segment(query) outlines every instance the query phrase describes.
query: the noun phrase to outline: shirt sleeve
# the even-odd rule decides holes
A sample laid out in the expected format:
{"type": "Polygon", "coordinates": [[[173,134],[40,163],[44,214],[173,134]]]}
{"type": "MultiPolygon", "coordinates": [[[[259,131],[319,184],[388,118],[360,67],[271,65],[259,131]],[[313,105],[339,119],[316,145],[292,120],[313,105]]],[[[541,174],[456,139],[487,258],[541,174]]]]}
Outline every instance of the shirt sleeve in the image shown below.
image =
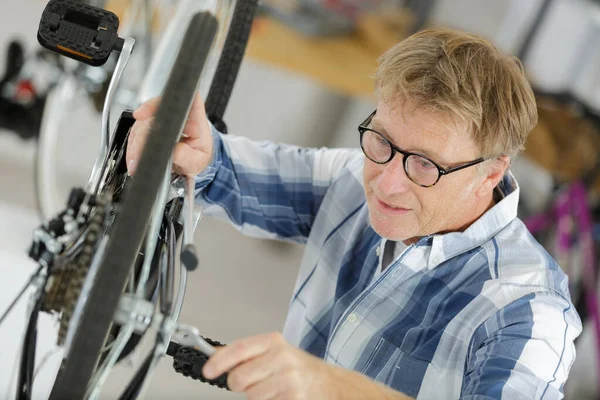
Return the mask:
{"type": "Polygon", "coordinates": [[[315,217],[329,186],[351,160],[359,160],[362,156],[359,149],[318,149],[279,144],[267,141],[258,143],[247,138],[221,134],[212,126],[212,133],[214,141],[213,159],[208,167],[196,177],[196,196],[197,202],[204,205],[204,214],[227,220],[245,234],[265,238],[281,239],[304,243],[309,234],[315,217]]]}
{"type": "Polygon", "coordinates": [[[521,400],[546,399],[551,400],[564,398],[563,388],[575,356],[574,340],[581,331],[581,321],[571,302],[557,294],[551,293],[537,293],[521,298],[499,311],[482,325],[476,332],[464,376],[461,399],[502,399],[521,400]]]}

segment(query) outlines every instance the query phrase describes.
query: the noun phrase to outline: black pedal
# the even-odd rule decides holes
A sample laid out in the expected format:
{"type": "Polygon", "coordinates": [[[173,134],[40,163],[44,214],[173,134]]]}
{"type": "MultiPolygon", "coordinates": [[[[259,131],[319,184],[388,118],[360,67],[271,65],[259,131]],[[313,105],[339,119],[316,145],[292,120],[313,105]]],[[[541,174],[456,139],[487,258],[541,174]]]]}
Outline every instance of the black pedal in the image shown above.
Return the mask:
{"type": "MultiPolygon", "coordinates": [[[[188,377],[226,390],[230,390],[227,383],[228,374],[224,374],[213,380],[206,379],[202,374],[202,369],[208,358],[204,353],[192,347],[182,346],[176,343],[171,342],[168,347],[167,354],[173,358],[173,367],[176,372],[188,377]]],[[[220,343],[208,338],[203,338],[209,343],[214,346],[224,346],[220,343]]]]}
{"type": "Polygon", "coordinates": [[[120,51],[125,41],[118,37],[119,18],[113,13],[103,9],[91,6],[75,0],[51,0],[47,5],[42,15],[38,31],[38,41],[44,47],[60,54],[92,66],[101,66],[106,62],[113,50],[120,51]]]}

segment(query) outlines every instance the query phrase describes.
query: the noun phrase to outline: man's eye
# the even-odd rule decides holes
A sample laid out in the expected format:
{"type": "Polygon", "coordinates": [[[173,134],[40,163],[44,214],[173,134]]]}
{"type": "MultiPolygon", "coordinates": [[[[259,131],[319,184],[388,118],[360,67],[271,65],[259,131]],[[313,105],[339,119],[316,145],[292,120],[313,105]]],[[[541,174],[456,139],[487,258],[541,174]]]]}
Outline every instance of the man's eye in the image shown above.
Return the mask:
{"type": "Polygon", "coordinates": [[[378,135],[377,138],[378,145],[383,146],[387,146],[388,144],[386,140],[382,137],[378,135]]]}
{"type": "Polygon", "coordinates": [[[431,162],[423,158],[419,157],[419,166],[422,168],[426,169],[435,168],[435,165],[431,162]]]}

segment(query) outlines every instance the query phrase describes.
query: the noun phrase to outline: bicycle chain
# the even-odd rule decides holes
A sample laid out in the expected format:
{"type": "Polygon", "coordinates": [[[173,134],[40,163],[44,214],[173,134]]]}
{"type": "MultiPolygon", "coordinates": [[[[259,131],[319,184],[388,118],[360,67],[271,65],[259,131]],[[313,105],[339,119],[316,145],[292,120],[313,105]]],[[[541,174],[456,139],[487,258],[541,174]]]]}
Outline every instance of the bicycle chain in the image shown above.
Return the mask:
{"type": "MultiPolygon", "coordinates": [[[[202,368],[208,360],[208,357],[203,353],[193,347],[183,346],[173,342],[170,342],[168,349],[167,354],[173,357],[173,367],[176,372],[188,377],[226,390],[230,390],[227,384],[228,373],[226,373],[213,380],[207,379],[202,375],[202,368]]],[[[203,338],[213,346],[217,347],[224,346],[220,342],[207,338],[203,338]]]]}
{"type": "Polygon", "coordinates": [[[100,194],[94,198],[95,211],[88,221],[83,244],[78,254],[70,258],[60,258],[56,259],[54,267],[48,282],[46,294],[42,309],[44,311],[62,312],[57,342],[60,346],[64,343],[71,318],[79,298],[96,249],[105,226],[110,226],[114,220],[116,211],[114,207],[107,207],[108,199],[117,201],[129,177],[126,173],[116,173],[116,169],[123,161],[126,150],[122,149],[112,149],[110,156],[109,172],[105,178],[106,182],[100,194]]]}
{"type": "Polygon", "coordinates": [[[62,260],[56,265],[50,278],[43,306],[44,311],[62,312],[58,333],[57,344],[63,345],[73,313],[79,299],[86,278],[89,272],[92,261],[104,227],[106,211],[106,202],[96,198],[95,211],[89,219],[82,246],[79,252],[74,258],[62,260]]]}

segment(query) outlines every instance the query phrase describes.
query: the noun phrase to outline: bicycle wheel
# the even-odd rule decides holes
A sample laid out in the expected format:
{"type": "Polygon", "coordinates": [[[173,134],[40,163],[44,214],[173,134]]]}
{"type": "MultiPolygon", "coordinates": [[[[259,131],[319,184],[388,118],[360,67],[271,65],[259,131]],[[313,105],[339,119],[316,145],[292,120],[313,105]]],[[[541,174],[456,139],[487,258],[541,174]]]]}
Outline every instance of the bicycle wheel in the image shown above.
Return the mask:
{"type": "Polygon", "coordinates": [[[34,180],[38,210],[43,220],[49,220],[63,209],[70,187],[85,183],[85,177],[72,172],[80,169],[91,170],[92,163],[81,165],[85,158],[93,160],[93,148],[98,145],[90,142],[91,137],[79,138],[78,142],[79,148],[78,154],[69,156],[70,144],[77,140],[81,132],[87,132],[100,123],[100,116],[95,109],[84,82],[74,74],[66,74],[48,94],[42,115],[42,119],[37,143],[34,170],[34,180]],[[74,119],[73,115],[80,117],[74,119]],[[84,153],[89,157],[83,157],[84,153]]]}
{"type": "Polygon", "coordinates": [[[199,83],[203,67],[216,33],[218,24],[215,18],[206,12],[194,16],[185,35],[180,51],[165,88],[160,105],[143,151],[135,177],[125,189],[123,202],[116,216],[98,269],[76,328],[70,347],[61,367],[51,394],[50,399],[84,398],[97,365],[99,357],[112,322],[118,302],[137,256],[162,183],[175,145],[183,128],[199,83]]]}
{"type": "Polygon", "coordinates": [[[230,97],[242,62],[253,22],[258,8],[258,0],[247,0],[245,1],[239,1],[239,5],[236,6],[229,31],[224,46],[206,101],[206,112],[208,117],[211,121],[221,132],[226,133],[226,127],[222,121],[230,97]]]}

